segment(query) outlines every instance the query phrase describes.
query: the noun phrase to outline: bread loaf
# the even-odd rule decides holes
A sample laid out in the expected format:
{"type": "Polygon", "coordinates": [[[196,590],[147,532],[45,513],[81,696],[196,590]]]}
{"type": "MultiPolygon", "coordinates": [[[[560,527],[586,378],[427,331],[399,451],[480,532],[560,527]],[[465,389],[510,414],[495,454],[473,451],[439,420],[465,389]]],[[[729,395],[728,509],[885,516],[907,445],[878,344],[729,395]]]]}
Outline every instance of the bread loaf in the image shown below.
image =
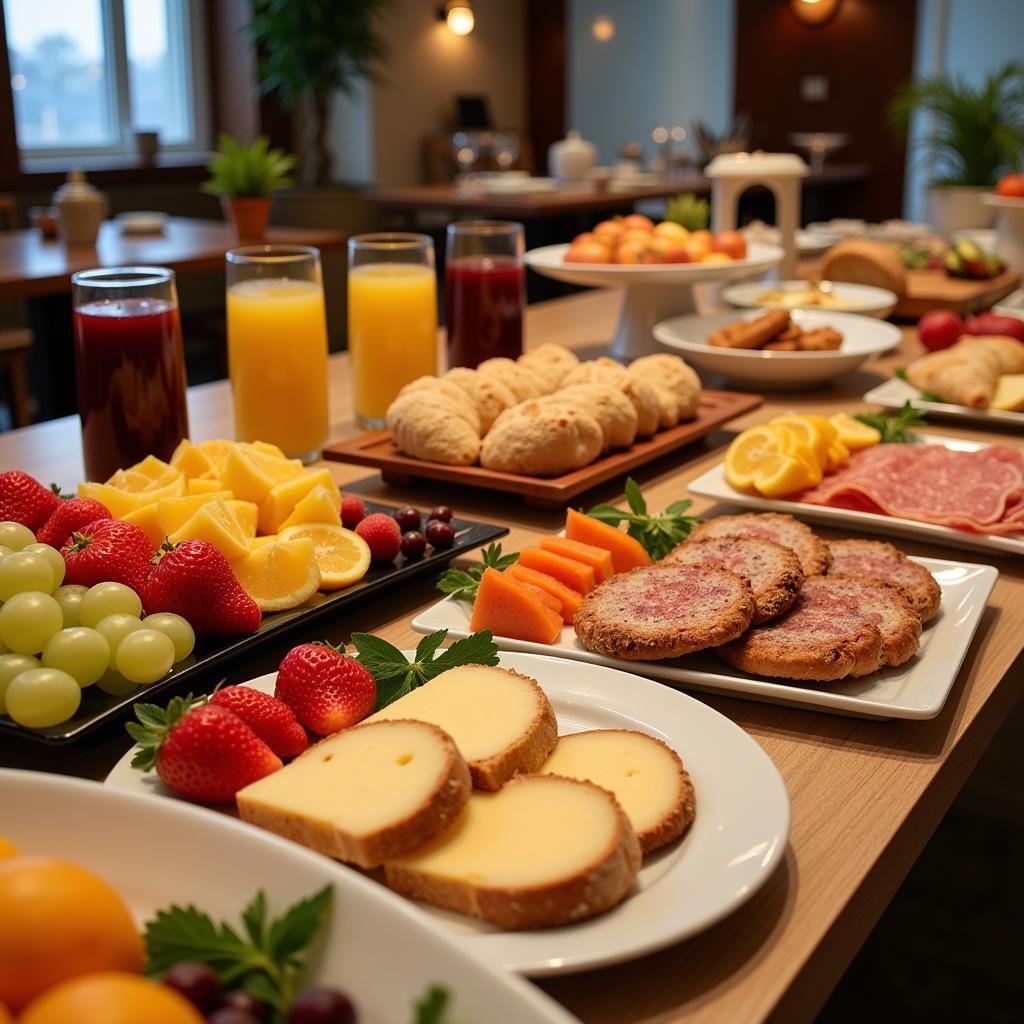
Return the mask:
{"type": "Polygon", "coordinates": [[[396,445],[402,452],[415,458],[454,465],[472,465],[480,453],[479,418],[475,411],[470,416],[466,410],[466,403],[458,403],[444,393],[431,389],[412,391],[400,396],[389,406],[386,416],[387,427],[396,445]]]}
{"type": "Polygon", "coordinates": [[[598,457],[604,445],[604,434],[597,420],[574,406],[556,402],[529,401],[520,404],[501,414],[484,440],[480,453],[480,464],[488,469],[535,476],[554,476],[585,466],[598,457]]]}

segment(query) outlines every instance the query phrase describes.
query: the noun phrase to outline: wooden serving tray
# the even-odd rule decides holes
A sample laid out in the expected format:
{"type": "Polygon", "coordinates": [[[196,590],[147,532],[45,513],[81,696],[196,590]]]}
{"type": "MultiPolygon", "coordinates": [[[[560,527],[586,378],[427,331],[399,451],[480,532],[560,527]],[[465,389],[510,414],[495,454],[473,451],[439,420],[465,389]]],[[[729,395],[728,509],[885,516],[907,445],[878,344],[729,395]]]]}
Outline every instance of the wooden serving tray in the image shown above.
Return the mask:
{"type": "Polygon", "coordinates": [[[983,280],[964,279],[952,277],[942,270],[908,270],[906,275],[907,283],[907,293],[898,303],[892,315],[899,318],[917,319],[933,309],[950,309],[962,316],[984,311],[1017,288],[1021,279],[1020,273],[1005,271],[994,278],[983,280]]]}
{"type": "Polygon", "coordinates": [[[414,459],[400,452],[387,430],[372,431],[326,447],[323,451],[324,459],[377,468],[386,482],[404,486],[420,478],[518,494],[529,505],[542,508],[560,509],[566,507],[573,497],[615,476],[629,471],[705,436],[722,424],[761,405],[763,396],[729,391],[704,390],[694,419],[658,433],[623,450],[611,453],[578,470],[555,477],[546,478],[494,471],[477,466],[457,466],[414,459]]]}

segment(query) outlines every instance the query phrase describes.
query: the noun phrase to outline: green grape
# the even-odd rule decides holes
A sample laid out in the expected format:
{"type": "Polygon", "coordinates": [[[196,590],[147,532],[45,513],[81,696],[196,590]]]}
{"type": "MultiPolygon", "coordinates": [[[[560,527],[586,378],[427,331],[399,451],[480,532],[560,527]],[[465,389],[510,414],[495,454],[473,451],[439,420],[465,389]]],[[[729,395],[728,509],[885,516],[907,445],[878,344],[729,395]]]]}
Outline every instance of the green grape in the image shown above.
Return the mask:
{"type": "Polygon", "coordinates": [[[33,656],[14,654],[0,655],[0,714],[5,714],[5,692],[11,680],[22,672],[41,667],[39,660],[33,656]]]}
{"type": "Polygon", "coordinates": [[[22,551],[38,554],[46,558],[54,574],[54,588],[59,587],[63,582],[66,571],[66,564],[63,557],[58,550],[47,544],[36,543],[27,546],[22,551]]]}
{"type": "Polygon", "coordinates": [[[12,680],[7,689],[6,697],[7,711],[11,718],[20,725],[35,728],[54,726],[66,721],[72,717],[81,703],[81,690],[74,678],[59,669],[39,668],[22,672],[12,680]]]}
{"type": "Polygon", "coordinates": [[[191,654],[195,645],[195,634],[193,629],[186,619],[174,613],[163,612],[150,615],[143,619],[143,626],[150,629],[154,629],[168,636],[174,646],[174,663],[181,662],[191,654]]]}
{"type": "Polygon", "coordinates": [[[36,537],[29,528],[19,523],[11,521],[2,521],[0,525],[0,544],[12,551],[19,551],[31,544],[35,543],[36,537]]]}
{"type": "Polygon", "coordinates": [[[0,544],[0,560],[7,555],[13,553],[13,549],[4,545],[0,544]]]}
{"type": "Polygon", "coordinates": [[[63,626],[63,615],[60,605],[49,593],[25,592],[14,596],[0,607],[0,639],[11,651],[21,654],[35,654],[41,652],[47,640],[63,626]]]}
{"type": "Polygon", "coordinates": [[[79,615],[79,610],[82,599],[89,589],[83,585],[75,584],[67,584],[57,588],[53,595],[62,609],[64,620],[63,624],[65,628],[80,626],[79,615]]]}
{"type": "Polygon", "coordinates": [[[19,551],[7,556],[0,562],[0,601],[7,601],[18,593],[34,591],[50,594],[54,589],[54,573],[47,558],[38,553],[19,551]]]}
{"type": "Polygon", "coordinates": [[[125,636],[118,647],[115,657],[116,667],[126,680],[142,685],[151,685],[167,675],[174,663],[175,649],[172,640],[163,633],[153,629],[142,628],[125,636]]]}
{"type": "Polygon", "coordinates": [[[119,672],[111,668],[104,674],[96,684],[96,688],[106,694],[117,697],[122,697],[133,693],[139,689],[138,685],[125,679],[119,672]]]}
{"type": "Polygon", "coordinates": [[[91,587],[81,601],[79,609],[79,624],[93,629],[101,619],[111,615],[122,614],[137,618],[142,616],[142,602],[134,590],[123,584],[115,582],[102,582],[91,587]]]}
{"type": "Polygon", "coordinates": [[[97,682],[108,669],[110,660],[110,647],[105,637],[95,630],[83,627],[61,629],[47,641],[42,653],[42,663],[44,667],[62,670],[73,677],[82,688],[97,682]]]}
{"type": "Polygon", "coordinates": [[[120,644],[127,635],[142,628],[141,620],[137,617],[119,613],[107,616],[99,621],[94,628],[106,639],[110,648],[110,656],[109,667],[114,668],[117,651],[120,644]]]}

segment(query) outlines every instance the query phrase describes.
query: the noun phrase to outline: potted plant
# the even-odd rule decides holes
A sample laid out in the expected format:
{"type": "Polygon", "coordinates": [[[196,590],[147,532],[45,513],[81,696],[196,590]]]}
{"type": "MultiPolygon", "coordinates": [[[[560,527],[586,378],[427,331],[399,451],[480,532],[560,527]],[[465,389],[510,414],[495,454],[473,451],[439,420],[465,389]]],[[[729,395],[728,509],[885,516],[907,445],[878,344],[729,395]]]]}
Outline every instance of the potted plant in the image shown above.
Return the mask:
{"type": "Polygon", "coordinates": [[[1024,62],[1013,61],[996,69],[976,88],[960,75],[924,76],[905,86],[889,104],[890,121],[905,135],[909,132],[912,115],[919,112],[930,115],[922,143],[924,162],[930,173],[931,218],[937,231],[944,236],[957,229],[990,226],[994,211],[983,204],[981,196],[992,189],[1002,172],[1019,166],[1024,148],[1024,62]]]}
{"type": "Polygon", "coordinates": [[[219,137],[218,151],[207,167],[212,176],[202,187],[205,191],[219,196],[226,217],[239,241],[259,241],[264,237],[269,216],[272,193],[291,184],[289,173],[295,166],[295,158],[279,149],[270,149],[268,139],[262,136],[250,145],[242,143],[223,132],[219,137]]]}
{"type": "Polygon", "coordinates": [[[332,157],[326,142],[331,96],[337,90],[352,94],[359,79],[372,79],[387,50],[379,25],[379,16],[392,6],[392,0],[253,0],[253,16],[249,29],[259,49],[259,87],[262,93],[275,92],[286,110],[304,103],[310,141],[303,160],[306,177],[318,186],[332,182],[332,157]]]}

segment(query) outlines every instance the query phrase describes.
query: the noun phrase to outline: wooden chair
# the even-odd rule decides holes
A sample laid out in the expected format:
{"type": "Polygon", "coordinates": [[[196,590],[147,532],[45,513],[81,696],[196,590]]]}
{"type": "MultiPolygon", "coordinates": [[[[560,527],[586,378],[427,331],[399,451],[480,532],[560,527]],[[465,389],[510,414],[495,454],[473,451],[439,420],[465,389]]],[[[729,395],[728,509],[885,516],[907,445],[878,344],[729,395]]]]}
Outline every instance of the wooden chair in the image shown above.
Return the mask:
{"type": "MultiPolygon", "coordinates": [[[[32,418],[31,403],[28,379],[28,366],[33,340],[31,331],[23,328],[0,330],[0,371],[8,380],[7,394],[11,408],[14,427],[29,426],[32,418]]],[[[4,230],[13,230],[16,225],[16,208],[14,195],[4,194],[0,196],[0,221],[4,230]]]]}

